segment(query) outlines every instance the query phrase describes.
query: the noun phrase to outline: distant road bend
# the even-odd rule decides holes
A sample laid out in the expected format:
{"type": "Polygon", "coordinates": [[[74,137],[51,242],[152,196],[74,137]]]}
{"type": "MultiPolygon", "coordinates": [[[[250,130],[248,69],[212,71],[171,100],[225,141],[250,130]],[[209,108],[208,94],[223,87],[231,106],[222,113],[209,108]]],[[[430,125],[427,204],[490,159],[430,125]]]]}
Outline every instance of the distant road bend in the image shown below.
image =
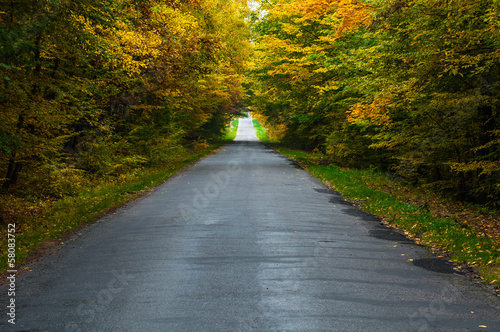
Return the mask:
{"type": "MultiPolygon", "coordinates": [[[[53,254],[32,266],[32,271],[19,276],[17,287],[17,325],[8,325],[5,313],[0,324],[0,331],[416,331],[500,331],[499,298],[480,289],[421,247],[382,226],[377,219],[354,208],[286,158],[263,145],[256,139],[250,117],[241,120],[236,140],[172,178],[149,195],[130,204],[86,229],[53,254]]],[[[6,290],[2,289],[2,300],[5,304],[6,290]]]]}

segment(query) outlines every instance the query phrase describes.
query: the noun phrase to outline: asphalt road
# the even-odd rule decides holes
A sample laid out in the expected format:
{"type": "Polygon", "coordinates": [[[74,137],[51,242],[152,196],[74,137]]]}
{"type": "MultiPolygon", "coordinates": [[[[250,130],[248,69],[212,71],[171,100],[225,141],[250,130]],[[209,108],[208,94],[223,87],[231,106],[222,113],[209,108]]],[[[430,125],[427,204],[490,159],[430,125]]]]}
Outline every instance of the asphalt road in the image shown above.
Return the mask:
{"type": "MultiPolygon", "coordinates": [[[[0,331],[344,331],[500,331],[499,298],[481,289],[424,249],[383,227],[377,219],[355,209],[287,159],[256,141],[250,119],[241,120],[236,141],[177,175],[149,195],[123,208],[82,231],[66,244],[31,267],[32,271],[18,276],[16,287],[16,326],[9,324],[4,305],[0,331]]],[[[1,294],[3,304],[7,303],[5,286],[1,294]]]]}

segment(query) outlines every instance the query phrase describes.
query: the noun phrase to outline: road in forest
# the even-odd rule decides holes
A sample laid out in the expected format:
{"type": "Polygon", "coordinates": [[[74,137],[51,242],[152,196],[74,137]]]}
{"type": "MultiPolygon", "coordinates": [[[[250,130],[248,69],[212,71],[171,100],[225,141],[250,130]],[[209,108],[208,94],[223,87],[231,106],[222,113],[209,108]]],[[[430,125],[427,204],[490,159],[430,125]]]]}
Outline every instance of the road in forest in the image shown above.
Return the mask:
{"type": "Polygon", "coordinates": [[[9,325],[5,309],[7,289],[2,287],[3,318],[0,323],[0,330],[33,331],[454,331],[500,331],[499,298],[479,288],[423,248],[387,229],[374,217],[360,212],[287,159],[257,141],[249,118],[241,120],[237,139],[217,153],[202,160],[160,186],[149,195],[130,204],[82,231],[52,254],[30,267],[32,271],[18,276],[16,287],[16,326],[9,325]]]}

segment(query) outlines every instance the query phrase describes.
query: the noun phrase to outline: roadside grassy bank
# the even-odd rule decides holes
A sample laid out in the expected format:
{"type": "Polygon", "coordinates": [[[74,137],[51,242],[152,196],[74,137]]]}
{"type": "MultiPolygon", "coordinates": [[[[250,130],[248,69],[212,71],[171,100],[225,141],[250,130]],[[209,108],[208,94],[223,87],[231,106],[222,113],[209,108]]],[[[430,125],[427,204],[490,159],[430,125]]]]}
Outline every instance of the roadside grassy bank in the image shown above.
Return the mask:
{"type": "MultiPolygon", "coordinates": [[[[381,218],[384,223],[399,230],[417,243],[430,247],[440,255],[456,263],[475,267],[483,282],[491,284],[500,292],[500,216],[498,211],[490,211],[482,207],[466,206],[458,202],[452,202],[431,192],[418,188],[412,187],[389,175],[375,170],[363,170],[344,168],[338,166],[324,154],[291,150],[277,144],[272,144],[276,150],[299,163],[304,168],[331,188],[341,193],[346,200],[365,211],[381,218]]],[[[265,142],[270,142],[265,136],[265,130],[257,123],[256,128],[257,136],[265,142]]]]}
{"type": "Polygon", "coordinates": [[[226,135],[223,139],[224,142],[226,142],[234,140],[236,137],[239,121],[239,119],[236,119],[232,120],[228,129],[228,131],[226,135]]]}
{"type": "Polygon", "coordinates": [[[256,135],[259,140],[264,143],[273,143],[274,141],[269,138],[266,132],[266,130],[262,125],[257,119],[252,119],[253,124],[256,135]]]}
{"type": "Polygon", "coordinates": [[[73,195],[63,197],[57,200],[31,200],[14,196],[0,195],[0,202],[3,212],[1,243],[3,258],[0,262],[0,272],[22,266],[28,259],[43,248],[62,242],[67,234],[74,230],[93,222],[122,205],[145,194],[151,189],[164,182],[188,165],[212,153],[226,142],[235,139],[238,121],[234,119],[225,137],[219,142],[211,144],[200,144],[193,149],[184,149],[171,158],[168,163],[160,167],[136,169],[132,172],[115,177],[111,177],[91,181],[80,186],[80,190],[73,195]],[[9,229],[14,228],[15,232],[10,243],[15,243],[15,262],[10,267],[7,253],[9,229]]]}
{"type": "MultiPolygon", "coordinates": [[[[41,200],[33,202],[14,197],[0,197],[0,201],[12,219],[2,225],[2,248],[7,248],[7,224],[15,224],[15,266],[19,267],[38,249],[49,241],[55,243],[59,243],[69,231],[92,222],[127,202],[144,195],[149,189],[162,183],[187,165],[211,153],[221,145],[205,147],[202,151],[195,152],[187,151],[163,168],[144,168],[117,178],[95,181],[82,186],[80,191],[72,196],[67,196],[57,200],[41,200]]],[[[6,254],[0,263],[0,271],[5,271],[9,268],[6,254]]]]}

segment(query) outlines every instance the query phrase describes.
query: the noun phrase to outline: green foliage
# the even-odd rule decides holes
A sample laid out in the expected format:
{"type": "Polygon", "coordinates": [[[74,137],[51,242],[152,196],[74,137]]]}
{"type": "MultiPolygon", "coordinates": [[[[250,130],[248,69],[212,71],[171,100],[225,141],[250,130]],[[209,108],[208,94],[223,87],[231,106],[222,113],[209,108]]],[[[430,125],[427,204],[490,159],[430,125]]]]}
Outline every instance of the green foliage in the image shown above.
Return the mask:
{"type": "Polygon", "coordinates": [[[266,132],[266,128],[264,128],[260,122],[256,119],[252,119],[253,124],[256,135],[258,139],[262,142],[266,143],[270,143],[275,142],[271,139],[270,139],[266,132]]]}
{"type": "Polygon", "coordinates": [[[253,124],[256,135],[259,140],[263,142],[267,142],[269,139],[267,135],[266,134],[266,130],[257,119],[252,119],[253,124]]]}
{"type": "Polygon", "coordinates": [[[228,128],[226,128],[226,134],[223,139],[223,141],[233,141],[236,137],[239,124],[239,119],[237,118],[230,122],[230,124],[228,128]]]}
{"type": "Polygon", "coordinates": [[[243,93],[241,78],[251,51],[247,24],[245,22],[246,2],[235,1],[228,5],[220,0],[192,0],[180,2],[112,0],[39,1],[30,0],[19,2],[1,2],[0,7],[0,85],[0,103],[3,110],[0,114],[0,175],[3,191],[22,190],[33,173],[42,176],[44,168],[54,160],[66,161],[66,168],[85,171],[90,177],[114,175],[147,165],[154,165],[168,160],[171,149],[174,155],[197,140],[214,140],[225,135],[225,123],[240,109],[243,93]]]}
{"type": "Polygon", "coordinates": [[[463,0],[448,2],[433,0],[403,1],[332,1],[306,0],[302,1],[280,1],[276,5],[262,4],[266,12],[254,18],[253,24],[257,50],[255,62],[250,73],[253,107],[273,127],[283,126],[282,141],[293,147],[326,152],[339,164],[366,167],[373,165],[391,171],[415,184],[428,186],[461,200],[497,206],[500,193],[500,141],[499,137],[500,63],[498,5],[490,1],[463,0]]]}

